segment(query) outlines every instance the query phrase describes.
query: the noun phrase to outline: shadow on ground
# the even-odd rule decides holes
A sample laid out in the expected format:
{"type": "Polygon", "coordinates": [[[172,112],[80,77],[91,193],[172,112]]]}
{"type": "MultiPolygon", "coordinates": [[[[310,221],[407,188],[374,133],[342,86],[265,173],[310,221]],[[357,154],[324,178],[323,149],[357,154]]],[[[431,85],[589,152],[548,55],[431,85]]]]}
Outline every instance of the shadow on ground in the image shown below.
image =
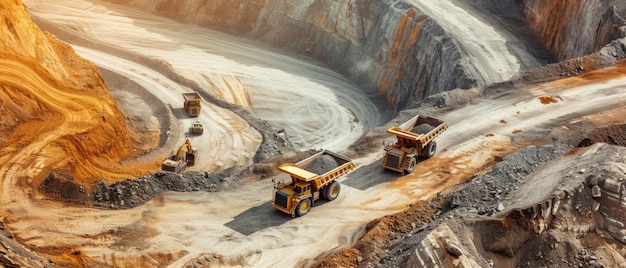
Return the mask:
{"type": "MultiPolygon", "coordinates": [[[[249,235],[261,230],[271,227],[278,226],[292,219],[292,216],[279,211],[272,207],[270,200],[258,206],[249,209],[236,216],[234,220],[224,224],[229,228],[242,234],[249,235]]],[[[365,166],[361,166],[357,169],[346,176],[346,179],[341,182],[343,185],[355,188],[363,191],[369,188],[384,183],[391,182],[403,176],[396,172],[390,171],[382,168],[382,159],[373,163],[365,166]]],[[[329,201],[320,198],[314,203],[313,208],[321,206],[329,201]]]]}
{"type": "Polygon", "coordinates": [[[363,191],[371,187],[384,183],[391,182],[397,179],[402,176],[400,173],[392,171],[382,168],[382,158],[368,165],[360,167],[346,176],[348,177],[340,183],[363,191]]]}
{"type": "Polygon", "coordinates": [[[224,225],[231,229],[245,235],[249,235],[263,229],[280,225],[292,219],[292,216],[279,211],[272,207],[271,201],[269,201],[260,205],[249,209],[236,216],[234,220],[227,223],[224,225]]]}

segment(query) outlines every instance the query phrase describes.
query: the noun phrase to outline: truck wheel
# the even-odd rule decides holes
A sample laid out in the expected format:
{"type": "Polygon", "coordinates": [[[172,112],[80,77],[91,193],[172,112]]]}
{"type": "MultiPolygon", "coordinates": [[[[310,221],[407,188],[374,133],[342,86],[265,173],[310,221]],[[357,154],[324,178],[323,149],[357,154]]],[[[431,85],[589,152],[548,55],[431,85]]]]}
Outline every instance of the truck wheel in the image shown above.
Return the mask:
{"type": "Polygon", "coordinates": [[[415,168],[416,164],[416,160],[415,157],[411,157],[411,159],[407,169],[406,168],[406,173],[410,173],[409,174],[413,172],[415,168]]]}
{"type": "Polygon", "coordinates": [[[322,189],[320,192],[320,194],[322,197],[323,198],[327,200],[328,200],[327,192],[327,188],[329,187],[322,189]]]}
{"type": "Polygon", "coordinates": [[[340,192],[340,183],[336,181],[335,181],[332,183],[324,189],[325,192],[324,196],[327,200],[331,201],[336,199],[338,196],[340,192]]]}
{"type": "Polygon", "coordinates": [[[308,199],[301,200],[298,204],[296,208],[296,213],[298,216],[302,216],[306,215],[309,211],[311,207],[311,200],[310,198],[306,198],[308,199]]]}
{"type": "Polygon", "coordinates": [[[431,141],[426,147],[424,147],[420,155],[425,158],[430,158],[435,155],[435,154],[437,147],[436,143],[435,141],[431,141]]]}

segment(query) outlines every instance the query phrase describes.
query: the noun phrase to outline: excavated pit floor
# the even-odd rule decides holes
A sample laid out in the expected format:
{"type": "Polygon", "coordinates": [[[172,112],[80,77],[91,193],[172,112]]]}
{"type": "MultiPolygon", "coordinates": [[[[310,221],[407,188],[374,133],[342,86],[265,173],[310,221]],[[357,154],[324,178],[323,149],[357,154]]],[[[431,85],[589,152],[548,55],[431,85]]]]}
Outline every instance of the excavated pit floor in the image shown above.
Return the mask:
{"type": "MultiPolygon", "coordinates": [[[[569,80],[529,87],[509,88],[480,100],[476,91],[455,91],[432,97],[442,99],[445,105],[437,108],[426,108],[403,112],[395,120],[401,122],[421,111],[445,120],[452,127],[438,139],[440,151],[436,157],[419,163],[415,173],[404,176],[382,170],[379,163],[383,140],[391,139],[383,134],[385,127],[372,131],[365,139],[372,143],[358,143],[347,150],[360,168],[343,179],[342,195],[336,200],[315,206],[306,217],[295,219],[274,210],[269,205],[271,194],[271,182],[264,180],[235,185],[227,191],[217,192],[200,191],[193,193],[166,192],[140,206],[123,210],[106,210],[76,207],[45,199],[31,200],[23,193],[2,201],[3,209],[13,216],[7,223],[17,240],[38,252],[53,256],[71,252],[73,257],[95,265],[99,264],[140,266],[155,262],[175,266],[201,263],[228,266],[262,266],[269,267],[313,264],[316,257],[356,243],[363,234],[381,224],[393,227],[380,229],[374,237],[400,239],[400,233],[418,229],[409,223],[396,224],[402,229],[396,229],[388,222],[401,219],[403,214],[382,218],[389,214],[411,208],[420,216],[406,217],[417,222],[429,222],[439,204],[423,203],[413,204],[415,200],[426,200],[501,161],[507,155],[527,146],[542,143],[541,137],[552,134],[565,136],[583,122],[591,126],[611,124],[592,120],[594,115],[611,112],[626,101],[625,78],[603,79],[600,75],[585,81],[569,80]],[[328,222],[334,222],[332,230],[326,227],[328,222]],[[553,102],[542,101],[547,97],[557,100],[553,102]],[[14,202],[13,198],[24,198],[19,202],[14,202]],[[284,255],[286,247],[292,254],[284,255]],[[365,225],[374,219],[376,224],[365,225]]],[[[235,115],[223,128],[242,126],[236,134],[229,132],[231,136],[242,135],[246,138],[229,140],[229,144],[238,144],[235,148],[216,148],[220,151],[248,151],[241,148],[256,148],[260,136],[248,133],[249,128],[235,115]],[[245,140],[253,140],[251,144],[240,144],[245,140]]],[[[225,155],[218,166],[234,165],[238,156],[225,155]]],[[[92,56],[96,60],[103,56],[100,52],[78,48],[82,54],[92,56]]],[[[368,258],[385,256],[376,248],[370,247],[368,258]]],[[[154,96],[175,94],[166,86],[154,96]]],[[[205,149],[209,152],[219,143],[208,141],[205,149]]],[[[123,61],[114,58],[109,68],[113,69],[123,61]]],[[[172,127],[183,134],[184,124],[172,127]]],[[[615,116],[612,123],[620,123],[622,116],[615,116]]],[[[230,114],[215,107],[212,112],[230,114]]],[[[136,72],[137,77],[154,76],[136,72]]],[[[149,129],[157,127],[146,122],[145,127],[149,129]]],[[[204,168],[215,168],[208,163],[204,168]]],[[[25,1],[33,5],[38,1],[25,1]]],[[[149,71],[140,65],[139,70],[149,71]]],[[[34,5],[30,10],[38,12],[34,5]]],[[[368,251],[367,244],[362,251],[368,251]]]]}

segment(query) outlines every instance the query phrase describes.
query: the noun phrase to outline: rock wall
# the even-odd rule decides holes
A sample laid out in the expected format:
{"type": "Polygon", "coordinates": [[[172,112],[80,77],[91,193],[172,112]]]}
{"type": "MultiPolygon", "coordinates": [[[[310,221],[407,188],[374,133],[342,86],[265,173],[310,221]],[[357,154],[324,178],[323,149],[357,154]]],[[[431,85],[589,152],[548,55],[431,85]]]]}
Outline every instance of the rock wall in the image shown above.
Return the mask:
{"type": "MultiPolygon", "coordinates": [[[[115,162],[128,155],[133,146],[126,128],[124,116],[115,104],[97,67],[92,63],[78,56],[69,45],[59,40],[52,34],[42,32],[31,20],[22,2],[18,0],[7,0],[0,4],[0,80],[0,149],[8,160],[0,164],[0,170],[8,170],[12,160],[22,154],[28,145],[34,158],[39,156],[39,160],[27,159],[20,160],[30,164],[20,168],[20,172],[28,172],[35,163],[43,165],[50,163],[52,168],[61,168],[74,172],[79,179],[102,176],[102,170],[94,170],[92,159],[106,159],[115,162]],[[40,144],[46,144],[45,149],[40,144]]],[[[38,177],[39,174],[20,174],[14,176],[38,177]]],[[[31,170],[41,170],[40,166],[31,170]]]]}
{"type": "Polygon", "coordinates": [[[593,205],[594,210],[598,210],[603,217],[604,221],[600,221],[600,226],[622,244],[626,244],[626,179],[624,173],[623,166],[611,165],[610,173],[603,177],[590,176],[587,181],[591,189],[591,193],[595,201],[593,205]]]}
{"type": "Polygon", "coordinates": [[[0,220],[0,267],[33,267],[33,268],[53,267],[53,264],[43,257],[36,254],[15,241],[13,235],[6,227],[4,223],[0,220]]]}
{"type": "Polygon", "coordinates": [[[524,179],[525,183],[516,188],[493,212],[482,216],[474,214],[465,208],[450,211],[442,216],[447,221],[420,235],[415,247],[407,258],[407,267],[605,267],[623,267],[626,241],[626,182],[625,147],[599,143],[587,148],[570,152],[538,169],[524,179]]]}
{"type": "Polygon", "coordinates": [[[369,93],[385,94],[389,104],[392,108],[401,108],[412,101],[436,93],[457,88],[467,88],[477,85],[476,81],[459,64],[460,56],[454,42],[437,23],[422,15],[418,10],[401,0],[368,1],[364,0],[335,1],[329,0],[285,1],[276,0],[254,1],[229,1],[221,0],[199,1],[165,0],[109,0],[113,2],[142,8],[188,23],[194,23],[225,32],[233,33],[316,58],[361,86],[369,93]]]}
{"type": "Polygon", "coordinates": [[[529,35],[537,37],[559,60],[566,60],[590,54],[598,51],[614,40],[622,37],[626,37],[623,17],[626,7],[623,1],[606,0],[556,1],[530,0],[517,1],[513,0],[469,0],[494,13],[510,19],[526,21],[533,32],[529,35]]]}
{"type": "MultiPolygon", "coordinates": [[[[343,1],[321,0],[291,1],[269,0],[243,1],[211,0],[207,1],[193,0],[108,0],[112,2],[139,7],[187,23],[194,23],[225,32],[258,40],[316,58],[363,87],[367,92],[385,94],[390,107],[401,108],[408,103],[442,91],[476,86],[479,82],[461,66],[459,52],[452,39],[436,23],[402,0],[384,0],[380,1],[352,0],[343,1]]],[[[571,59],[597,52],[617,38],[625,36],[624,20],[618,15],[626,13],[626,4],[613,0],[555,1],[529,0],[466,0],[492,12],[498,17],[509,18],[508,23],[516,30],[527,37],[532,46],[544,46],[559,60],[571,59]]]]}
{"type": "Polygon", "coordinates": [[[462,249],[460,245],[466,244],[471,247],[473,252],[478,251],[471,245],[466,243],[466,241],[472,241],[472,235],[468,232],[462,232],[454,231],[445,223],[438,226],[429,232],[425,236],[416,247],[417,250],[412,251],[406,263],[406,268],[434,268],[457,267],[474,268],[489,267],[489,264],[479,258],[474,258],[468,254],[467,250],[462,249]]]}
{"type": "Polygon", "coordinates": [[[356,0],[339,2],[327,0],[308,1],[309,6],[287,4],[283,1],[270,1],[257,26],[248,36],[300,53],[307,54],[326,63],[332,68],[367,89],[375,89],[377,93],[386,95],[389,105],[394,108],[401,108],[410,101],[447,90],[472,87],[477,83],[459,66],[460,56],[452,40],[437,23],[421,14],[418,10],[403,1],[362,1],[356,0]]]}
{"type": "Polygon", "coordinates": [[[268,0],[212,0],[208,1],[202,0],[109,0],[109,2],[137,7],[169,17],[180,21],[186,23],[208,26],[217,30],[233,34],[241,34],[249,32],[254,28],[262,10],[267,4],[268,0]]]}
{"type": "Polygon", "coordinates": [[[522,11],[527,21],[536,29],[548,48],[561,60],[583,56],[598,51],[613,40],[621,36],[620,29],[614,26],[623,24],[623,20],[617,15],[613,1],[590,0],[582,1],[552,1],[530,0],[525,2],[522,11]]]}

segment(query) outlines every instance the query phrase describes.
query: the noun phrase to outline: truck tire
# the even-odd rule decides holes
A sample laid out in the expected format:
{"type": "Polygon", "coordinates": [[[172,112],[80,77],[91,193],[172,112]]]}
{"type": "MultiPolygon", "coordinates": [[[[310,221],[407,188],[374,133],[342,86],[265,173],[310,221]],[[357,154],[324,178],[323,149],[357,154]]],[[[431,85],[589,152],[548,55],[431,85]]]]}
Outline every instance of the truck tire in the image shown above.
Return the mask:
{"type": "Polygon", "coordinates": [[[338,196],[340,192],[340,184],[338,181],[334,181],[334,182],[327,186],[324,190],[325,193],[323,195],[326,199],[330,201],[335,200],[338,196]]]}
{"type": "Polygon", "coordinates": [[[323,188],[320,192],[320,194],[324,200],[325,199],[328,200],[327,191],[328,186],[327,188],[323,188]]]}
{"type": "Polygon", "coordinates": [[[432,141],[424,147],[420,155],[425,158],[430,158],[435,155],[437,147],[437,146],[435,141],[432,141]]]}
{"type": "Polygon", "coordinates": [[[301,200],[298,204],[296,208],[296,213],[298,216],[302,216],[306,215],[309,211],[311,207],[311,200],[310,198],[306,198],[308,199],[301,200]]]}
{"type": "Polygon", "coordinates": [[[413,172],[415,168],[416,164],[416,159],[415,157],[411,157],[411,159],[407,168],[405,171],[405,173],[409,174],[413,172]]]}

